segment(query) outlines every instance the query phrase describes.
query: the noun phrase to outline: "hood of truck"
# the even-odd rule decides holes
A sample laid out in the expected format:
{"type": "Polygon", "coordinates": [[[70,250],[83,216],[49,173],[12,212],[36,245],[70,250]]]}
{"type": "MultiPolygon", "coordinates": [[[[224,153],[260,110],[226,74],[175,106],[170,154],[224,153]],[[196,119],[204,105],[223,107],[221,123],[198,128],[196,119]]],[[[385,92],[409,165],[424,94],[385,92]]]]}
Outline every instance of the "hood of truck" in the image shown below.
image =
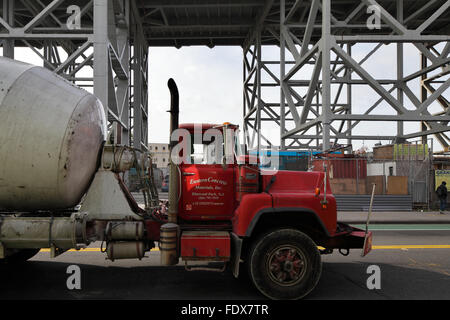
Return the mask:
{"type": "Polygon", "coordinates": [[[287,208],[292,209],[297,208],[308,209],[313,211],[317,214],[324,224],[325,228],[332,234],[335,232],[337,219],[337,210],[335,197],[333,196],[329,181],[323,172],[280,171],[264,171],[262,177],[262,181],[263,185],[262,190],[266,190],[273,176],[276,176],[267,192],[271,195],[274,208],[287,208]],[[325,195],[326,193],[326,203],[324,203],[325,195]],[[319,191],[317,195],[316,188],[319,191]]]}

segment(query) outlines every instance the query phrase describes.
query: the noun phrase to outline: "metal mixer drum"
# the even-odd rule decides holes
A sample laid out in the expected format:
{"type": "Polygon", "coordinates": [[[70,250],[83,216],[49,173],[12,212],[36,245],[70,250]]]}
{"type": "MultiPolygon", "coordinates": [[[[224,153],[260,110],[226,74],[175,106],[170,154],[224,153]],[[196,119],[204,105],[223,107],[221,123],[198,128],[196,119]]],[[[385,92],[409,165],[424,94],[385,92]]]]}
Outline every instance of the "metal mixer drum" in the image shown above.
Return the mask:
{"type": "Polygon", "coordinates": [[[96,171],[100,151],[106,136],[106,121],[103,107],[96,97],[46,69],[0,57],[0,208],[4,210],[27,211],[65,209],[77,205],[86,191],[96,171]]]}

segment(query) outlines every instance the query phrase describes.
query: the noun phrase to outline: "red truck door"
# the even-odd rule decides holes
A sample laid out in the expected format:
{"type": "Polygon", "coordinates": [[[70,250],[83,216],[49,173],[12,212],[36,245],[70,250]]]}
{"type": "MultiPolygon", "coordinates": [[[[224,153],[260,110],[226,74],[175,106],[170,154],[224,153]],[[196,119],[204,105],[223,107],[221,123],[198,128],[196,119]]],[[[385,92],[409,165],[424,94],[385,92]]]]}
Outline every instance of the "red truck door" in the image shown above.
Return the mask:
{"type": "Polygon", "coordinates": [[[182,187],[179,205],[179,215],[182,219],[189,220],[230,220],[236,207],[235,192],[235,179],[234,166],[228,164],[225,168],[221,165],[213,164],[183,164],[180,166],[181,172],[181,180],[182,187]]]}

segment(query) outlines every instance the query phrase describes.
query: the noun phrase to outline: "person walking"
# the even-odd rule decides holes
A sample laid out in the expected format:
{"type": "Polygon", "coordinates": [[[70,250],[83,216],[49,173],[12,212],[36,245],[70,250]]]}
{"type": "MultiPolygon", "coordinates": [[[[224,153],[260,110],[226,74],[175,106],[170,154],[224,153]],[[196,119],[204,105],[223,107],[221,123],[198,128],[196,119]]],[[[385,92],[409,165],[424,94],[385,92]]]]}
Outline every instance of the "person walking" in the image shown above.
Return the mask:
{"type": "Polygon", "coordinates": [[[443,214],[444,214],[444,210],[446,209],[447,199],[447,192],[446,183],[447,182],[443,181],[436,191],[438,197],[440,201],[440,213],[443,214]]]}

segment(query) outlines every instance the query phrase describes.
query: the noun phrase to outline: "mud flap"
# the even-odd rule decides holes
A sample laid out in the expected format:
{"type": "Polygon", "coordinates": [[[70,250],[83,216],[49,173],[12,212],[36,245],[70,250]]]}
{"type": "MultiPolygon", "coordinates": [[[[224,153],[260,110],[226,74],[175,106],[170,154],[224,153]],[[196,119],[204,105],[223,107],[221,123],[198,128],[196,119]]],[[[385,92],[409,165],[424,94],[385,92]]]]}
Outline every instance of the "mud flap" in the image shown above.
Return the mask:
{"type": "Polygon", "coordinates": [[[372,249],[372,232],[367,232],[366,230],[366,233],[364,241],[363,250],[361,254],[362,257],[366,256],[372,249]]]}
{"type": "Polygon", "coordinates": [[[235,234],[231,232],[231,251],[230,266],[232,273],[235,278],[238,278],[239,274],[239,268],[241,253],[243,240],[240,238],[235,234]]]}

